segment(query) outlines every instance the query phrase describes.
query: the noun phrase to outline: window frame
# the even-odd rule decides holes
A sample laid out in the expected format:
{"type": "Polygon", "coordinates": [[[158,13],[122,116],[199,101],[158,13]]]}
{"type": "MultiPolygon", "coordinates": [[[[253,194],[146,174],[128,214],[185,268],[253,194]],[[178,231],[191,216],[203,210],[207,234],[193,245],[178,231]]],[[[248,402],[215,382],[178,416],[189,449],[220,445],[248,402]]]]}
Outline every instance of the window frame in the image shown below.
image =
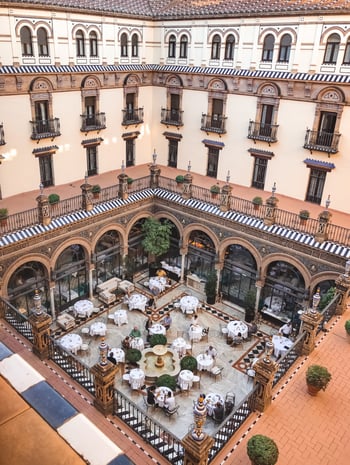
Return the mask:
{"type": "Polygon", "coordinates": [[[90,145],[86,146],[86,156],[87,170],[88,176],[93,176],[98,174],[98,163],[97,165],[98,157],[98,144],[94,145],[90,145]]]}
{"type": "Polygon", "coordinates": [[[226,37],[225,46],[224,59],[229,61],[233,61],[234,57],[235,39],[234,35],[233,34],[229,34],[227,38],[226,37]]]}
{"type": "Polygon", "coordinates": [[[270,33],[265,36],[263,44],[262,57],[261,61],[266,62],[272,62],[273,60],[274,49],[275,43],[275,39],[274,35],[270,33]]]}
{"type": "Polygon", "coordinates": [[[38,55],[42,57],[48,57],[49,55],[48,35],[46,29],[42,27],[40,27],[37,32],[37,33],[38,55]]]}
{"type": "Polygon", "coordinates": [[[128,57],[128,37],[125,31],[121,34],[120,41],[120,51],[121,57],[125,58],[128,57]]]}
{"type": "Polygon", "coordinates": [[[53,174],[53,163],[52,154],[48,154],[39,157],[39,167],[41,184],[45,187],[53,186],[54,185],[53,174]]]}
{"type": "Polygon", "coordinates": [[[33,44],[32,33],[29,27],[27,26],[23,26],[20,30],[20,37],[22,52],[22,56],[33,56],[33,44]]]}
{"type": "Polygon", "coordinates": [[[253,172],[252,175],[251,187],[259,189],[264,190],[265,186],[267,170],[268,160],[268,158],[264,157],[260,157],[255,155],[254,158],[253,172]]]}
{"type": "Polygon", "coordinates": [[[321,203],[326,181],[327,170],[321,169],[314,167],[310,167],[310,170],[308,184],[306,192],[305,201],[308,201],[320,205],[321,203]]]}
{"type": "Polygon", "coordinates": [[[179,58],[186,59],[188,54],[188,38],[184,33],[180,38],[180,45],[179,58]]]}
{"type": "Polygon", "coordinates": [[[169,38],[168,45],[168,58],[176,58],[176,36],[173,34],[171,34],[169,38]]]}
{"type": "Polygon", "coordinates": [[[91,31],[89,35],[89,49],[90,57],[94,57],[94,58],[98,57],[98,37],[96,32],[95,31],[91,31]]]}
{"type": "Polygon", "coordinates": [[[214,60],[220,60],[221,50],[221,38],[219,34],[215,34],[213,37],[211,47],[211,59],[214,60]]]}
{"type": "Polygon", "coordinates": [[[134,58],[139,56],[139,39],[137,34],[135,33],[134,33],[131,38],[131,56],[134,57],[134,58]]]}
{"type": "Polygon", "coordinates": [[[85,46],[85,37],[84,33],[80,28],[76,33],[75,37],[76,45],[76,54],[78,58],[86,57],[85,46]]]}
{"type": "Polygon", "coordinates": [[[323,61],[323,64],[328,65],[335,65],[337,62],[341,40],[339,35],[335,33],[333,33],[328,37],[326,45],[325,50],[323,61]]]}
{"type": "Polygon", "coordinates": [[[281,39],[280,44],[278,58],[278,62],[285,63],[289,63],[292,41],[292,37],[288,34],[284,34],[281,39]],[[286,42],[288,39],[288,43],[286,42]]]}

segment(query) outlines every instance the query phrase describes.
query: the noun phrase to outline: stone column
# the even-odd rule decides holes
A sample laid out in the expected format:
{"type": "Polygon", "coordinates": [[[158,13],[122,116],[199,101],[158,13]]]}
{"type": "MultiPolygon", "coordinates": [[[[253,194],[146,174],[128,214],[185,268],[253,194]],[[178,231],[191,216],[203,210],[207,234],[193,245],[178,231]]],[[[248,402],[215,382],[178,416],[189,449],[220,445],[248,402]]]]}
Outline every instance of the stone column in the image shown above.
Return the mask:
{"type": "Polygon", "coordinates": [[[55,284],[54,282],[50,282],[50,304],[51,312],[53,319],[56,319],[55,302],[54,296],[55,284]]]}
{"type": "Polygon", "coordinates": [[[50,342],[49,337],[51,332],[50,327],[52,320],[50,316],[44,311],[44,308],[41,304],[41,298],[40,294],[38,290],[36,290],[33,300],[34,300],[34,307],[32,312],[29,317],[29,321],[32,327],[33,337],[33,343],[32,352],[36,355],[42,360],[49,358],[49,346],[50,342]]]}
{"type": "Polygon", "coordinates": [[[231,196],[232,188],[229,184],[230,177],[230,173],[229,170],[227,174],[226,181],[227,183],[222,187],[220,195],[220,210],[225,212],[229,210],[230,208],[231,196]]]}
{"type": "Polygon", "coordinates": [[[350,294],[350,279],[349,275],[350,267],[350,260],[347,260],[345,267],[345,273],[339,275],[337,279],[335,280],[336,288],[337,293],[340,295],[339,299],[337,303],[336,312],[337,315],[342,315],[347,308],[347,300],[350,294]]]}
{"type": "Polygon", "coordinates": [[[43,194],[43,186],[44,185],[40,184],[40,194],[36,199],[38,207],[38,218],[40,223],[45,226],[50,224],[51,220],[51,215],[49,206],[48,197],[47,196],[43,194]]]}
{"type": "Polygon", "coordinates": [[[118,176],[119,183],[118,190],[118,197],[122,199],[127,199],[128,197],[128,176],[124,171],[124,163],[122,166],[122,174],[121,172],[118,176]]]}
{"type": "Polygon", "coordinates": [[[84,184],[83,183],[80,187],[82,192],[82,209],[86,211],[91,211],[93,208],[93,204],[92,187],[88,182],[88,178],[86,174],[84,184]]]}
{"type": "Polygon", "coordinates": [[[182,248],[181,250],[180,248],[181,262],[181,270],[180,283],[183,283],[184,281],[185,262],[186,257],[187,249],[182,248]]]}
{"type": "Polygon", "coordinates": [[[321,313],[314,309],[309,309],[304,313],[300,316],[301,322],[300,333],[306,333],[306,337],[304,338],[303,343],[301,350],[302,355],[308,355],[314,350],[317,331],[318,327],[321,322],[323,317],[321,313]]]}
{"type": "Polygon", "coordinates": [[[264,281],[260,280],[259,280],[255,282],[256,292],[255,309],[256,315],[259,310],[259,305],[261,292],[263,287],[264,287],[264,281]]]}
{"type": "Polygon", "coordinates": [[[270,356],[273,350],[273,346],[272,342],[266,342],[266,353],[265,357],[261,358],[254,364],[255,376],[254,381],[254,385],[257,385],[258,387],[253,400],[254,404],[254,408],[262,412],[271,404],[272,396],[272,386],[275,374],[278,368],[278,364],[270,359],[270,356]]]}
{"type": "Polygon", "coordinates": [[[278,200],[276,197],[272,196],[266,200],[266,207],[264,219],[264,223],[267,225],[273,225],[275,222],[275,214],[278,200]]]}
{"type": "Polygon", "coordinates": [[[108,347],[103,337],[99,347],[100,353],[99,362],[92,367],[91,371],[94,376],[95,393],[94,406],[102,413],[106,416],[113,413],[114,393],[114,382],[116,374],[118,370],[118,365],[115,365],[107,360],[107,353],[108,347]]]}
{"type": "Polygon", "coordinates": [[[157,155],[154,149],[154,152],[152,156],[153,158],[153,162],[150,166],[150,188],[157,188],[159,185],[159,178],[161,171],[157,164],[156,163],[157,155]]]}
{"type": "Polygon", "coordinates": [[[332,215],[327,209],[325,210],[319,214],[318,219],[318,228],[316,233],[315,234],[315,240],[321,243],[327,240],[328,238],[328,225],[332,215]]]}
{"type": "Polygon", "coordinates": [[[188,199],[192,197],[192,184],[193,178],[190,172],[189,171],[185,174],[184,179],[182,196],[184,199],[188,199]]]}

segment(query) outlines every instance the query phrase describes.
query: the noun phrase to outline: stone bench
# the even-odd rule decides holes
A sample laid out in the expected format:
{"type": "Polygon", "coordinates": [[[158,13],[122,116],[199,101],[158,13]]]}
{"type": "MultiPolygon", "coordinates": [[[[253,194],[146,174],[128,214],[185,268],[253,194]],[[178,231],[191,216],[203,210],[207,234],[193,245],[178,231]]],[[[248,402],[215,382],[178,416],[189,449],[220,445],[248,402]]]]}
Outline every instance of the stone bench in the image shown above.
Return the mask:
{"type": "Polygon", "coordinates": [[[133,283],[126,280],[119,282],[119,289],[121,289],[124,293],[133,292],[135,289],[135,287],[133,283]]]}
{"type": "Polygon", "coordinates": [[[66,330],[73,328],[75,325],[75,321],[74,317],[66,313],[61,313],[63,314],[58,315],[57,320],[57,325],[66,330]]]}

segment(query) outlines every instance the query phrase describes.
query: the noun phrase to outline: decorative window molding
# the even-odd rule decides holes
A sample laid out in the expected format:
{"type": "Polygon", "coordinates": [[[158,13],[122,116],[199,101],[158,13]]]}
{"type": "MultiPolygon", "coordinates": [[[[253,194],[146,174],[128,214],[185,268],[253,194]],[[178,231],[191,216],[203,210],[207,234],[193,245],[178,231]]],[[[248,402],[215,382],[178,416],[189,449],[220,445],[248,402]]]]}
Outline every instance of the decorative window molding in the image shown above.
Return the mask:
{"type": "Polygon", "coordinates": [[[167,131],[162,134],[168,139],[176,140],[180,141],[181,140],[183,136],[181,134],[169,132],[167,132],[167,131]]]}
{"type": "Polygon", "coordinates": [[[205,139],[201,141],[205,146],[209,148],[213,147],[218,149],[220,150],[226,145],[222,142],[206,139],[205,139]]]}
{"type": "Polygon", "coordinates": [[[124,133],[122,134],[122,138],[125,140],[131,139],[135,139],[140,135],[140,131],[134,131],[132,132],[124,133]]]}
{"type": "Polygon", "coordinates": [[[104,139],[100,137],[99,138],[87,139],[82,141],[81,144],[83,147],[94,146],[100,145],[103,141],[104,139]]]}
{"type": "Polygon", "coordinates": [[[333,171],[331,170],[336,168],[336,166],[334,164],[334,163],[317,160],[308,158],[304,160],[304,162],[308,168],[315,168],[322,169],[328,172],[333,171]]]}
{"type": "Polygon", "coordinates": [[[47,155],[56,153],[56,151],[60,148],[56,145],[52,145],[54,146],[50,146],[33,149],[32,153],[36,156],[35,157],[45,156],[47,155]]]}
{"type": "Polygon", "coordinates": [[[248,153],[249,152],[251,156],[268,159],[271,159],[274,155],[274,153],[270,151],[263,150],[259,149],[252,148],[248,149],[248,153]]]}

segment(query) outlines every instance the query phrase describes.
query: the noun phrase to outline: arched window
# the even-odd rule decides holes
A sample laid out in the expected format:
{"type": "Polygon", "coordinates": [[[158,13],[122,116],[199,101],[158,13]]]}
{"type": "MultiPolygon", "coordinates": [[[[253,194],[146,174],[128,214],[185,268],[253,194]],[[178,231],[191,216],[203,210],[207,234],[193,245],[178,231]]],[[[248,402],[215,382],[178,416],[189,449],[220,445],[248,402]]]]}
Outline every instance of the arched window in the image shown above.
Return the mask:
{"type": "Polygon", "coordinates": [[[175,58],[176,56],[176,39],[175,35],[171,35],[169,39],[168,48],[168,58],[175,58]]]}
{"type": "Polygon", "coordinates": [[[138,38],[137,34],[133,34],[132,37],[132,57],[138,57],[138,38]]]}
{"type": "Polygon", "coordinates": [[[188,39],[186,35],[182,35],[180,39],[180,58],[187,58],[188,43],[188,39]]]}
{"type": "Polygon", "coordinates": [[[280,62],[289,62],[291,46],[292,40],[290,35],[289,34],[285,34],[282,38],[280,44],[278,60],[280,62]]]}
{"type": "Polygon", "coordinates": [[[48,44],[47,33],[45,29],[43,28],[39,28],[37,33],[37,37],[38,45],[39,56],[49,56],[49,51],[48,44]]]}
{"type": "Polygon", "coordinates": [[[76,34],[76,49],[77,57],[84,57],[85,55],[85,49],[84,34],[82,30],[78,30],[76,34]]]}
{"type": "Polygon", "coordinates": [[[227,37],[225,45],[225,60],[233,60],[234,56],[234,52],[235,40],[234,36],[231,34],[227,37]]]}
{"type": "Polygon", "coordinates": [[[121,36],[121,42],[120,40],[121,48],[121,55],[122,57],[126,57],[128,56],[128,52],[127,35],[128,34],[124,33],[121,36]]]}
{"type": "Polygon", "coordinates": [[[25,26],[21,28],[20,35],[22,50],[22,56],[32,56],[33,54],[32,37],[30,29],[26,26],[25,26]]]}
{"type": "Polygon", "coordinates": [[[272,62],[273,57],[273,53],[275,40],[273,35],[272,34],[268,34],[265,38],[264,40],[262,56],[262,61],[272,62]]]}
{"type": "Polygon", "coordinates": [[[337,59],[338,55],[340,42],[340,38],[338,34],[331,34],[328,39],[327,41],[323,63],[326,64],[336,64],[337,59]]]}
{"type": "Polygon", "coordinates": [[[218,60],[220,59],[220,55],[221,41],[220,36],[217,34],[215,34],[213,38],[212,42],[211,59],[218,60]]]}
{"type": "Polygon", "coordinates": [[[344,54],[343,63],[345,65],[350,65],[350,38],[347,42],[344,54]]]}
{"type": "Polygon", "coordinates": [[[93,57],[97,57],[98,55],[98,45],[97,36],[96,32],[92,31],[89,36],[89,40],[90,56],[93,57]]]}

